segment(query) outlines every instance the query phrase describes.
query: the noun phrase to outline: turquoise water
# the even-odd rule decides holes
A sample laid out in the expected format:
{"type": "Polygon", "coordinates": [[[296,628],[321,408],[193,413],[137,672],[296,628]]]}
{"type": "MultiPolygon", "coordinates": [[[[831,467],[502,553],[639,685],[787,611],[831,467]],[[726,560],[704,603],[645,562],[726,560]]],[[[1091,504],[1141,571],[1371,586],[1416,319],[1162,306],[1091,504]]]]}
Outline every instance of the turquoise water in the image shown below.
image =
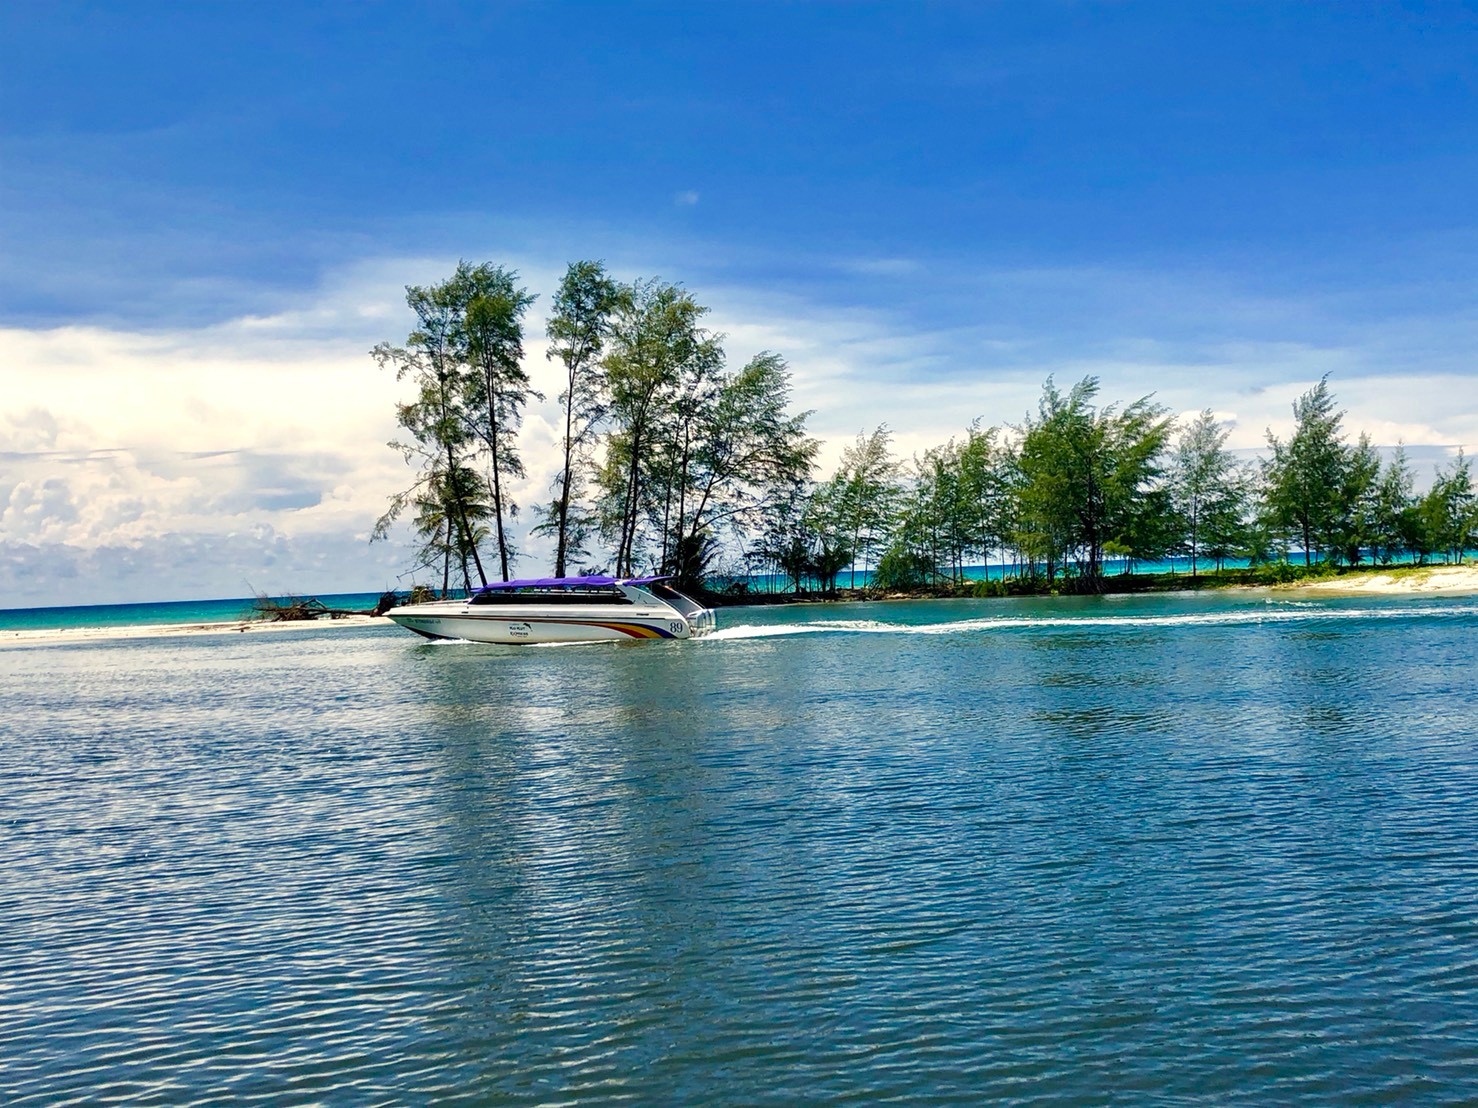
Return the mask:
{"type": "MultiPolygon", "coordinates": [[[[1104,573],[1111,577],[1127,572],[1138,574],[1157,574],[1164,573],[1191,574],[1193,567],[1190,557],[1178,556],[1155,561],[1140,560],[1130,564],[1121,559],[1111,558],[1104,563],[1104,573]]],[[[995,562],[989,565],[962,566],[961,575],[965,581],[1001,580],[1020,575],[1021,565],[995,562]]],[[[743,579],[752,594],[784,594],[793,591],[793,580],[784,574],[765,573],[752,575],[743,579]]],[[[874,579],[873,571],[860,569],[855,572],[844,571],[837,576],[836,585],[841,589],[870,587],[874,579]]],[[[1215,572],[1215,561],[1202,557],[1195,561],[1195,570],[1203,575],[1215,572]]],[[[1230,570],[1249,568],[1251,564],[1246,558],[1233,558],[1222,561],[1223,568],[1230,570]]],[[[1387,564],[1399,566],[1416,564],[1413,556],[1401,556],[1387,564]]],[[[1368,553],[1360,569],[1375,570],[1382,568],[1371,559],[1368,553]]],[[[711,587],[722,588],[734,579],[715,578],[710,581],[711,587]]],[[[812,591],[819,589],[819,583],[811,578],[805,578],[802,585],[812,591]]],[[[1290,554],[1290,562],[1295,565],[1302,565],[1302,553],[1290,554]]],[[[1448,564],[1444,559],[1434,559],[1432,564],[1448,564]]]]}
{"type": "Polygon", "coordinates": [[[725,610],[711,640],[547,648],[432,644],[380,625],[0,648],[7,709],[0,723],[0,1100],[8,1104],[103,1103],[793,1103],[799,1100],[1458,1103],[1478,1089],[1478,757],[1474,744],[1478,600],[1301,600],[1242,593],[1069,600],[964,601],[725,610]]]}
{"type": "MultiPolygon", "coordinates": [[[[101,605],[80,605],[0,609],[0,632],[87,628],[114,629],[122,627],[233,621],[254,616],[255,597],[101,605]]],[[[327,606],[347,610],[372,610],[381,596],[377,593],[322,594],[315,597],[327,606]]],[[[753,593],[787,593],[792,589],[790,578],[763,573],[746,579],[753,593]]],[[[1190,559],[1181,558],[1159,563],[1141,563],[1136,567],[1142,572],[1190,572],[1190,559]]],[[[1001,579],[1008,567],[999,565],[966,567],[964,574],[967,580],[1001,579]]],[[[843,574],[839,580],[840,587],[866,587],[873,580],[871,571],[859,571],[855,575],[843,574]]],[[[1122,563],[1110,563],[1109,573],[1122,569],[1122,563]]]]}
{"type": "MultiPolygon", "coordinates": [[[[1191,573],[1193,561],[1188,557],[1173,557],[1157,561],[1138,561],[1129,566],[1121,559],[1110,559],[1105,562],[1104,571],[1109,577],[1127,571],[1138,573],[1191,573]]],[[[974,565],[961,567],[961,577],[968,581],[999,580],[1020,575],[1021,565],[1013,563],[994,562],[988,565],[974,565]]],[[[742,579],[752,593],[790,593],[793,589],[793,580],[784,574],[758,573],[742,579]]],[[[858,569],[854,571],[843,570],[837,577],[836,586],[842,589],[870,587],[875,576],[871,569],[858,569]]],[[[1197,571],[1206,575],[1216,569],[1214,561],[1201,558],[1196,561],[1197,571]]],[[[1226,569],[1247,568],[1250,563],[1245,559],[1227,559],[1222,563],[1226,569]]],[[[716,577],[710,583],[711,587],[721,588],[735,579],[716,577]]],[[[814,591],[820,587],[815,578],[805,577],[803,583],[804,588],[814,591]]]]}
{"type": "MultiPolygon", "coordinates": [[[[109,628],[232,621],[253,617],[254,597],[206,600],[124,604],[0,609],[0,631],[31,631],[52,629],[109,628]]],[[[327,607],[351,610],[372,610],[379,598],[379,593],[350,593],[318,596],[327,607]]]]}

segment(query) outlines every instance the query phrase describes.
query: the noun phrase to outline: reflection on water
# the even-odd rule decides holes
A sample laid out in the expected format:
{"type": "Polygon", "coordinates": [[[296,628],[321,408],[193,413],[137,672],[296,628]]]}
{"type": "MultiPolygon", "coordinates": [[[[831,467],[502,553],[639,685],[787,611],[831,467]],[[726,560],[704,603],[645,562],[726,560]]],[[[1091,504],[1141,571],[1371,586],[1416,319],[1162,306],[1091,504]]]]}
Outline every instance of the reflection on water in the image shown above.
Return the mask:
{"type": "Polygon", "coordinates": [[[1458,600],[1271,604],[1252,596],[809,607],[727,613],[718,636],[690,643],[544,649],[428,645],[380,629],[74,645],[0,653],[11,709],[0,723],[0,909],[0,1092],[7,1103],[97,1101],[730,1101],[1013,1097],[1458,1099],[1478,1081],[1478,1039],[1471,1016],[1478,971],[1478,759],[1471,742],[1478,607],[1458,600]]]}

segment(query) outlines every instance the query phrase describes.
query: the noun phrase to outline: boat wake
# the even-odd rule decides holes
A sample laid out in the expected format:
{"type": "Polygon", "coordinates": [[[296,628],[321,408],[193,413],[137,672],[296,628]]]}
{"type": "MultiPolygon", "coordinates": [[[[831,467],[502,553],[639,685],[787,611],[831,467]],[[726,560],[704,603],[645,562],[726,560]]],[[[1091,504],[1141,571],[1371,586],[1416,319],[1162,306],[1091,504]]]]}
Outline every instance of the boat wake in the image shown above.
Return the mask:
{"type": "Polygon", "coordinates": [[[871,620],[819,620],[803,623],[764,625],[741,625],[719,629],[696,642],[722,642],[814,634],[953,635],[1018,630],[1077,630],[1236,626],[1467,617],[1478,615],[1478,606],[1468,605],[1374,608],[1334,608],[1300,605],[1213,613],[1188,613],[1169,615],[1117,615],[1020,617],[986,617],[925,624],[905,624],[871,620]]]}
{"type": "Polygon", "coordinates": [[[742,625],[719,629],[697,641],[707,642],[776,637],[804,634],[843,629],[838,624],[817,623],[774,625],[742,625]]]}

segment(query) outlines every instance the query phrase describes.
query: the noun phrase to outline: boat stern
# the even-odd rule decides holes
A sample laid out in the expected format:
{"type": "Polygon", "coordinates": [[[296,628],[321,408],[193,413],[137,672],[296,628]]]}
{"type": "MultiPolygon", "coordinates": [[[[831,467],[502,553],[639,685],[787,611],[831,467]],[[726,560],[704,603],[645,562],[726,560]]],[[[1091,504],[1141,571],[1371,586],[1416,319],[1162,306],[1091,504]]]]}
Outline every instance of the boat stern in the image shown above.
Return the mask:
{"type": "Polygon", "coordinates": [[[711,633],[715,630],[716,624],[715,614],[712,609],[704,608],[698,608],[683,614],[689,628],[689,637],[701,637],[711,633]]]}

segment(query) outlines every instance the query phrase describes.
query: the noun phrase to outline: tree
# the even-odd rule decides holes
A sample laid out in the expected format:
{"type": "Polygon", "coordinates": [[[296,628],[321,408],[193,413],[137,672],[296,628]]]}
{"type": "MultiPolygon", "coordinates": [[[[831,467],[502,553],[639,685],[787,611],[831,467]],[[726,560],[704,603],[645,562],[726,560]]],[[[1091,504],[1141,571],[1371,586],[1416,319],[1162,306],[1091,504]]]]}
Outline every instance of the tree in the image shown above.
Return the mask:
{"type": "Polygon", "coordinates": [[[1425,552],[1442,554],[1446,561],[1461,561],[1466,550],[1478,540],[1478,507],[1475,502],[1471,465],[1461,449],[1449,468],[1439,471],[1432,487],[1419,503],[1418,510],[1423,536],[1422,546],[1425,552]]]}
{"type": "Polygon", "coordinates": [[[727,372],[721,338],[699,325],[707,310],[678,286],[648,280],[625,289],[613,314],[605,362],[610,427],[601,474],[603,529],[615,545],[616,573],[628,575],[647,552],[654,567],[692,583],[727,538],[739,538],[796,484],[808,480],[817,446],[804,432],[808,413],[790,414],[790,377],[784,359],[770,351],[758,354],[736,373],[727,372]]]}
{"type": "Polygon", "coordinates": [[[973,427],[964,447],[952,439],[942,446],[930,448],[914,460],[909,481],[899,490],[894,519],[888,529],[892,539],[878,565],[879,582],[894,588],[915,580],[921,585],[945,579],[958,584],[969,552],[981,549],[982,512],[989,494],[985,486],[989,476],[979,447],[990,442],[973,427]]]}
{"type": "Polygon", "coordinates": [[[1099,388],[1097,378],[1087,377],[1064,396],[1048,378],[1035,420],[1029,415],[1022,429],[1019,466],[1021,475],[1018,541],[1032,556],[1045,559],[1049,581],[1061,560],[1071,555],[1087,588],[1100,589],[1106,543],[1114,542],[1137,557],[1153,557],[1164,545],[1168,497],[1160,486],[1162,458],[1171,425],[1165,410],[1145,397],[1120,410],[1114,404],[1098,410],[1093,403],[1099,388]]]}
{"type": "Polygon", "coordinates": [[[448,595],[452,565],[461,565],[463,574],[462,589],[472,590],[465,570],[473,548],[487,537],[487,522],[492,513],[483,477],[474,467],[463,465],[450,474],[438,470],[412,503],[415,508],[414,527],[422,542],[412,569],[440,570],[442,596],[448,595]],[[461,501],[465,506],[466,515],[471,525],[470,532],[464,535],[448,514],[447,505],[461,501]]]}
{"type": "Polygon", "coordinates": [[[1000,441],[1000,429],[994,426],[982,431],[977,420],[968,427],[965,440],[958,450],[958,490],[961,524],[966,530],[962,552],[979,557],[988,572],[992,550],[1003,550],[1008,545],[1012,529],[1014,457],[1000,441]]]}
{"type": "Polygon", "coordinates": [[[940,575],[942,556],[940,535],[943,524],[940,488],[944,462],[937,450],[927,452],[923,458],[915,458],[909,478],[895,490],[892,517],[887,527],[888,541],[879,558],[873,576],[873,586],[884,589],[915,588],[934,582],[940,575]]]}
{"type": "Polygon", "coordinates": [[[1414,522],[1413,474],[1408,463],[1404,448],[1399,445],[1381,473],[1374,497],[1374,507],[1370,537],[1372,556],[1382,565],[1388,564],[1402,553],[1412,549],[1414,522]]]}
{"type": "Polygon", "coordinates": [[[802,525],[811,545],[811,566],[819,589],[824,592],[835,592],[839,573],[854,563],[854,550],[849,544],[850,531],[848,522],[844,517],[839,497],[840,486],[834,480],[812,488],[805,507],[802,525]]]}
{"type": "Polygon", "coordinates": [[[407,302],[419,322],[402,348],[381,342],[371,352],[381,368],[394,367],[398,381],[410,376],[417,388],[415,400],[397,406],[397,423],[411,434],[410,441],[394,441],[389,445],[401,451],[408,464],[419,459],[420,471],[412,487],[396,495],[372,531],[372,541],[384,537],[403,510],[427,494],[446,497],[444,512],[456,536],[450,546],[457,550],[462,561],[464,585],[470,589],[471,581],[466,562],[470,557],[481,585],[488,584],[479,553],[471,505],[472,483],[446,475],[461,475],[465,469],[464,458],[470,453],[464,365],[457,352],[462,341],[460,312],[444,286],[407,286],[407,302]]]}
{"type": "Polygon", "coordinates": [[[1233,516],[1240,516],[1240,503],[1243,491],[1238,462],[1225,445],[1231,428],[1221,426],[1210,409],[1206,409],[1182,432],[1174,455],[1170,486],[1175,510],[1184,523],[1186,543],[1191,557],[1193,579],[1197,574],[1197,564],[1209,525],[1217,532],[1218,547],[1226,545],[1228,523],[1233,516]]]}
{"type": "Polygon", "coordinates": [[[613,430],[607,440],[606,461],[599,477],[605,493],[602,525],[615,544],[615,573],[630,575],[636,562],[642,522],[652,514],[651,481],[663,442],[661,419],[685,376],[691,380],[701,375],[705,364],[722,355],[717,339],[698,325],[706,311],[681,287],[653,280],[625,287],[612,320],[610,343],[604,362],[613,430]]]}
{"type": "Polygon", "coordinates": [[[708,403],[698,407],[690,420],[685,418],[678,462],[676,509],[667,517],[676,549],[692,548],[699,536],[725,527],[751,524],[785,499],[789,491],[809,477],[818,444],[804,433],[809,413],[789,414],[790,372],[780,355],[762,351],[734,376],[720,375],[708,403]]]}
{"type": "Polygon", "coordinates": [[[463,261],[442,289],[453,310],[461,316],[462,355],[470,371],[464,379],[467,392],[466,412],[470,429],[480,441],[488,459],[492,516],[502,578],[508,581],[514,555],[506,521],[519,510],[508,494],[508,480],[526,475],[515,441],[529,397],[543,398],[532,390],[522,364],[522,316],[536,298],[519,286],[517,273],[488,263],[475,266],[463,261]]]}
{"type": "Polygon", "coordinates": [[[860,434],[854,444],[845,449],[840,466],[827,493],[832,508],[849,538],[848,547],[851,553],[851,586],[856,584],[856,560],[860,557],[866,574],[870,557],[884,542],[898,495],[896,480],[898,466],[890,452],[891,431],[882,423],[869,435],[860,434]]]}
{"type": "Polygon", "coordinates": [[[651,522],[659,537],[660,549],[656,563],[660,570],[690,581],[677,566],[691,561],[685,547],[691,550],[703,523],[695,519],[691,533],[686,525],[695,491],[697,458],[706,435],[710,434],[726,379],[721,337],[704,333],[706,339],[695,345],[690,356],[678,363],[675,384],[657,421],[658,432],[652,443],[650,464],[653,492],[660,488],[660,499],[654,494],[651,509],[651,522]]]}
{"type": "Polygon", "coordinates": [[[1229,477],[1223,494],[1203,502],[1200,519],[1201,551],[1214,561],[1216,571],[1221,572],[1227,559],[1246,553],[1252,540],[1248,517],[1251,499],[1252,475],[1245,466],[1239,465],[1229,477]]]}
{"type": "Polygon", "coordinates": [[[547,357],[560,359],[565,372],[565,387],[559,398],[563,414],[562,463],[554,481],[555,499],[541,513],[542,521],[536,530],[555,535],[554,576],[565,576],[569,560],[587,555],[584,545],[595,521],[579,507],[589,449],[598,423],[605,414],[605,380],[600,361],[609,329],[611,314],[619,304],[620,290],[599,262],[585,261],[570,263],[555,297],[547,329],[550,346],[547,357]]]}
{"type": "Polygon", "coordinates": [[[1348,454],[1340,436],[1343,412],[1337,410],[1326,377],[1294,403],[1295,431],[1287,443],[1281,441],[1269,430],[1266,435],[1273,456],[1264,462],[1264,493],[1271,522],[1293,534],[1303,547],[1305,566],[1311,565],[1314,551],[1336,531],[1348,454]]]}
{"type": "Polygon", "coordinates": [[[1353,566],[1361,562],[1365,548],[1374,544],[1376,539],[1376,518],[1379,508],[1380,459],[1367,434],[1361,433],[1355,446],[1345,450],[1344,463],[1340,477],[1333,528],[1325,543],[1334,554],[1353,566]]]}
{"type": "Polygon", "coordinates": [[[757,540],[751,546],[751,554],[762,566],[777,569],[789,579],[792,593],[801,593],[806,575],[814,573],[813,533],[808,524],[807,515],[811,500],[808,482],[796,481],[779,495],[764,516],[757,540]]]}

